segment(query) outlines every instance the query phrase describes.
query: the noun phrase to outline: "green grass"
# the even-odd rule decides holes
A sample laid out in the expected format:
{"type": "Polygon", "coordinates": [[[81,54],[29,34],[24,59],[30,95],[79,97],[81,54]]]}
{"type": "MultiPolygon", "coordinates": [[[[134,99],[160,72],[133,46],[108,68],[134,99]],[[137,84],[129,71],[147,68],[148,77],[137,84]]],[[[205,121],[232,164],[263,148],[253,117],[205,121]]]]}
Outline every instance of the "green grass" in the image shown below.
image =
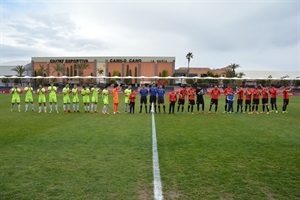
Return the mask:
{"type": "MultiPolygon", "coordinates": [[[[60,113],[50,113],[24,112],[24,106],[22,102],[22,112],[10,112],[10,95],[0,94],[0,199],[153,199],[152,154],[151,118],[149,114],[138,114],[130,115],[122,113],[117,115],[106,115],[86,113],[63,113],[60,103],[60,113]]],[[[193,115],[185,113],[172,115],[164,114],[156,114],[156,121],[158,148],[164,199],[300,199],[300,127],[299,123],[300,115],[300,97],[292,97],[288,109],[289,113],[285,114],[280,113],[267,115],[229,114],[217,114],[193,115]]],[[[124,110],[122,94],[120,110],[124,110]]],[[[222,100],[219,111],[223,111],[222,100]]],[[[281,100],[279,96],[278,103],[281,108],[281,100]]],[[[208,99],[206,99],[206,111],[208,106],[208,99]]],[[[136,110],[140,110],[137,102],[136,110]]],[[[58,102],[62,102],[60,95],[58,102]]]]}

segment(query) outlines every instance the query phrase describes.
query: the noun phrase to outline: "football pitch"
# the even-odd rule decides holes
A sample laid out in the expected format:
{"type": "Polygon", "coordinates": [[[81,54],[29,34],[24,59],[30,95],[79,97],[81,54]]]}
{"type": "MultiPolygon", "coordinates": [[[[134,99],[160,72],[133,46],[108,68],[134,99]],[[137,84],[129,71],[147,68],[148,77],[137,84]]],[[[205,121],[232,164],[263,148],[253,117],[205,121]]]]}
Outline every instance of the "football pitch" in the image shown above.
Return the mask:
{"type": "MultiPolygon", "coordinates": [[[[62,113],[62,97],[58,95],[59,109],[60,113],[52,113],[24,112],[24,95],[21,95],[22,105],[21,112],[10,111],[10,105],[11,95],[0,93],[0,199],[108,199],[135,200],[154,199],[153,184],[152,131],[152,114],[139,113],[139,95],[136,102],[136,114],[124,114],[124,97],[120,94],[120,114],[112,115],[112,105],[109,106],[110,115],[103,115],[99,113],[83,113],[83,104],[80,104],[81,113],[62,113]]],[[[300,199],[300,97],[292,96],[286,114],[281,113],[282,97],[278,97],[277,101],[279,113],[261,114],[223,114],[224,106],[224,96],[220,99],[219,114],[208,114],[209,100],[206,94],[205,104],[206,114],[188,114],[186,104],[184,114],[155,114],[155,122],[162,192],[164,199],[196,200],[203,199],[300,199]]],[[[98,110],[102,109],[103,104],[100,97],[100,104],[98,110]]]]}

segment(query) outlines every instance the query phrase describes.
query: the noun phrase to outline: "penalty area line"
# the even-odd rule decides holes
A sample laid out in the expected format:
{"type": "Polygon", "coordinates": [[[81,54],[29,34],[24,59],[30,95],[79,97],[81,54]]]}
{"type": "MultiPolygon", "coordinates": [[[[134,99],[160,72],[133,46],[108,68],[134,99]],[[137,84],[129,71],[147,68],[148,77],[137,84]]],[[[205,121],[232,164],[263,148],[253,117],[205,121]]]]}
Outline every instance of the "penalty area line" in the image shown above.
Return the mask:
{"type": "Polygon", "coordinates": [[[161,200],[163,199],[162,188],[160,173],[159,162],[157,146],[156,128],[155,123],[155,118],[154,109],[153,111],[154,106],[152,102],[151,108],[152,122],[152,145],[153,163],[153,173],[154,195],[154,199],[157,200],[161,200]]]}

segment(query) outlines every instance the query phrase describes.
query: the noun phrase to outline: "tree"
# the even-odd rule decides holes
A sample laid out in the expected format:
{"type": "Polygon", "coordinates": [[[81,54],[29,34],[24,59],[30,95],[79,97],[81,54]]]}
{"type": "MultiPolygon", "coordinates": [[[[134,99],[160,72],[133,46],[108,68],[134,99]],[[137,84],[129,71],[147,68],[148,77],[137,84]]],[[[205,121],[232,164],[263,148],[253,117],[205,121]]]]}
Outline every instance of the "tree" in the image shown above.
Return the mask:
{"type": "Polygon", "coordinates": [[[1,82],[2,81],[3,84],[4,82],[6,88],[7,86],[8,88],[8,82],[9,84],[10,80],[9,78],[2,78],[1,82]]]}
{"type": "Polygon", "coordinates": [[[17,84],[21,83],[21,79],[19,78],[15,78],[14,81],[15,84],[17,84]]]}
{"type": "Polygon", "coordinates": [[[280,84],[282,86],[287,86],[291,83],[290,82],[289,80],[285,80],[285,79],[291,77],[288,75],[284,75],[286,76],[281,77],[280,84]]]}
{"type": "MultiPolygon", "coordinates": [[[[170,74],[169,73],[167,70],[163,70],[160,74],[159,72],[159,76],[162,77],[166,77],[170,74]]],[[[167,85],[168,84],[168,80],[166,79],[159,79],[158,82],[158,84],[167,85]]]]}
{"type": "MultiPolygon", "coordinates": [[[[57,63],[56,64],[54,67],[54,72],[53,70],[52,75],[55,71],[57,74],[57,76],[62,76],[60,75],[64,76],[66,72],[66,69],[64,65],[57,63]]],[[[63,78],[62,82],[64,83],[65,80],[63,78]]]]}
{"type": "Polygon", "coordinates": [[[294,86],[298,87],[299,85],[300,87],[300,80],[299,80],[300,77],[295,77],[299,79],[297,80],[294,81],[294,86]]]}
{"type": "Polygon", "coordinates": [[[44,64],[39,64],[39,68],[40,67],[37,71],[37,75],[40,76],[49,76],[50,72],[49,69],[45,68],[44,64]]]}
{"type": "Polygon", "coordinates": [[[189,66],[191,58],[193,58],[193,56],[192,52],[188,52],[186,56],[187,61],[188,59],[188,64],[187,77],[189,76],[189,66]]]}
{"type": "MultiPolygon", "coordinates": [[[[232,63],[234,64],[231,64],[227,67],[231,69],[234,74],[236,75],[235,69],[240,67],[240,65],[238,64],[232,63]]],[[[235,77],[237,76],[233,76],[235,77]]]]}
{"type": "Polygon", "coordinates": [[[88,67],[89,69],[89,64],[85,63],[79,63],[75,65],[77,66],[75,67],[78,71],[78,75],[81,76],[83,76],[84,69],[85,71],[88,67]]]}
{"type": "MultiPolygon", "coordinates": [[[[116,71],[113,71],[113,75],[111,76],[119,76],[120,72],[118,70],[114,70],[116,71]]],[[[114,84],[118,81],[114,78],[113,78],[109,80],[110,85],[111,84],[114,84]]]]}
{"type": "Polygon", "coordinates": [[[56,63],[56,65],[54,67],[54,71],[51,73],[57,72],[58,76],[63,75],[65,75],[66,71],[65,67],[63,67],[65,66],[58,63],[56,63]]]}
{"type": "Polygon", "coordinates": [[[18,74],[15,74],[19,77],[22,77],[26,71],[26,69],[23,65],[19,65],[14,68],[10,70],[17,72],[16,73],[18,74]]]}
{"type": "MultiPolygon", "coordinates": [[[[207,84],[208,85],[212,84],[213,85],[219,84],[217,83],[220,82],[216,79],[206,79],[204,80],[203,81],[203,83],[207,84]]],[[[213,72],[209,71],[207,71],[207,77],[220,77],[220,75],[218,74],[214,74],[213,72]]],[[[201,82],[200,80],[199,83],[202,83],[202,80],[201,82]]]]}
{"type": "MultiPolygon", "coordinates": [[[[135,67],[134,76],[137,77],[137,67],[135,67]]],[[[135,79],[135,83],[137,83],[137,79],[135,79]]]]}
{"type": "Polygon", "coordinates": [[[191,78],[189,78],[185,80],[187,84],[192,85],[194,82],[195,81],[191,78]]]}
{"type": "MultiPolygon", "coordinates": [[[[129,65],[127,65],[126,70],[126,76],[131,76],[131,70],[129,69],[129,65]]],[[[131,84],[131,79],[126,79],[128,78],[124,79],[124,83],[127,84],[131,84]]]]}
{"type": "MultiPolygon", "coordinates": [[[[235,70],[241,66],[238,64],[233,63],[233,64],[228,65],[226,70],[225,71],[225,76],[229,78],[238,77],[240,78],[245,75],[243,72],[238,73],[237,74],[235,70]]],[[[225,84],[234,83],[235,85],[235,80],[223,80],[223,83],[225,84]]]]}
{"type": "MultiPolygon", "coordinates": [[[[38,68],[35,72],[35,76],[45,76],[43,77],[49,76],[50,72],[49,68],[46,68],[44,64],[39,64],[39,70],[38,68]]],[[[43,78],[41,79],[36,79],[35,83],[38,85],[40,84],[44,84],[45,79],[43,78]]],[[[49,79],[48,79],[49,81],[51,80],[49,79]]]]}
{"type": "MultiPolygon", "coordinates": [[[[78,72],[78,75],[81,76],[83,76],[84,72],[84,70],[85,70],[90,67],[89,66],[87,63],[78,63],[78,65],[77,63],[75,67],[74,65],[74,70],[75,68],[78,72]]],[[[81,83],[83,83],[83,79],[80,79],[81,83]]]]}
{"type": "Polygon", "coordinates": [[[169,74],[170,73],[166,70],[163,70],[162,73],[162,77],[167,77],[169,74]]]}
{"type": "Polygon", "coordinates": [[[243,78],[241,77],[245,76],[245,73],[241,72],[240,71],[237,75],[238,78],[243,78]]]}

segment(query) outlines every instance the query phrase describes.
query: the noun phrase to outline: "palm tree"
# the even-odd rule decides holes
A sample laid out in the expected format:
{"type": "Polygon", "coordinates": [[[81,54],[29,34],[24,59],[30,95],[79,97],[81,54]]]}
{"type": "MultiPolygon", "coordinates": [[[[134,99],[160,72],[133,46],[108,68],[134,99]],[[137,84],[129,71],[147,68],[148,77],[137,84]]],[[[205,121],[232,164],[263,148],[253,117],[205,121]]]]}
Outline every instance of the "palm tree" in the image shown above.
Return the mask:
{"type": "Polygon", "coordinates": [[[65,75],[66,70],[64,66],[58,63],[56,63],[56,65],[54,67],[54,71],[52,73],[56,72],[61,75],[65,75]]]}
{"type": "Polygon", "coordinates": [[[37,75],[42,76],[49,76],[49,72],[50,73],[48,69],[46,68],[45,68],[44,64],[39,64],[39,68],[40,67],[37,71],[37,75]]]}
{"type": "Polygon", "coordinates": [[[17,72],[17,76],[22,77],[24,74],[26,70],[26,69],[23,65],[19,65],[14,68],[10,70],[17,72]]]}
{"type": "Polygon", "coordinates": [[[78,63],[80,64],[76,64],[76,69],[78,70],[78,74],[79,76],[83,76],[83,73],[85,69],[89,68],[89,64],[85,63],[78,63]]]}
{"type": "Polygon", "coordinates": [[[240,65],[238,64],[232,63],[234,64],[231,64],[227,67],[230,68],[233,72],[235,75],[235,69],[240,67],[240,65]]]}
{"type": "Polygon", "coordinates": [[[245,76],[245,73],[241,72],[240,71],[237,75],[238,78],[243,78],[241,77],[245,76]]]}
{"type": "MultiPolygon", "coordinates": [[[[89,68],[89,65],[86,63],[78,63],[78,65],[77,63],[75,67],[74,65],[74,69],[78,70],[77,71],[79,76],[83,76],[83,73],[85,69],[89,68]]],[[[81,83],[83,83],[83,79],[80,79],[81,83]]]]}
{"type": "Polygon", "coordinates": [[[192,52],[188,52],[186,56],[187,61],[188,59],[188,64],[187,77],[189,76],[189,66],[191,58],[193,58],[193,56],[192,52]]]}

